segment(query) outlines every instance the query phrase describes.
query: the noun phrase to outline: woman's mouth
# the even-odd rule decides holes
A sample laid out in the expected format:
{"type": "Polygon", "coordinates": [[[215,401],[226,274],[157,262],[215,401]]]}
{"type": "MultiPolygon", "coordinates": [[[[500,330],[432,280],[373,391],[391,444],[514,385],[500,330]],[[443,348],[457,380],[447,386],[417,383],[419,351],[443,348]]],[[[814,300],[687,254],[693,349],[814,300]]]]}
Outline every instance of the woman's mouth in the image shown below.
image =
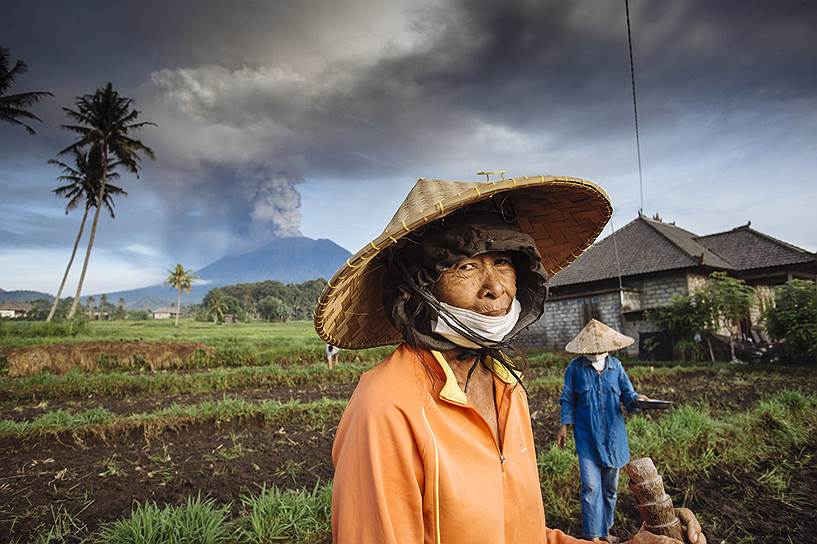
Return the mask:
{"type": "Polygon", "coordinates": [[[485,309],[479,312],[484,315],[495,317],[506,315],[508,312],[509,308],[505,307],[503,308],[491,308],[485,309]]]}

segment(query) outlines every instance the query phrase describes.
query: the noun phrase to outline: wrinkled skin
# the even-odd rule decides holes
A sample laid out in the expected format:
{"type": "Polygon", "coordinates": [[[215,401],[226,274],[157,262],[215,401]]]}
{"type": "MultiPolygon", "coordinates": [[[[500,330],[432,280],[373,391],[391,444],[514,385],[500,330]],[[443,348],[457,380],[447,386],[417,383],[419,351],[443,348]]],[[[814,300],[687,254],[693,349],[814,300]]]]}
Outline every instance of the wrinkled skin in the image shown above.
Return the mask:
{"type": "Polygon", "coordinates": [[[516,280],[516,272],[509,254],[498,252],[487,252],[458,262],[453,266],[443,272],[439,280],[434,284],[433,293],[437,299],[450,305],[470,310],[484,315],[495,316],[507,315],[517,291],[516,280]]]}

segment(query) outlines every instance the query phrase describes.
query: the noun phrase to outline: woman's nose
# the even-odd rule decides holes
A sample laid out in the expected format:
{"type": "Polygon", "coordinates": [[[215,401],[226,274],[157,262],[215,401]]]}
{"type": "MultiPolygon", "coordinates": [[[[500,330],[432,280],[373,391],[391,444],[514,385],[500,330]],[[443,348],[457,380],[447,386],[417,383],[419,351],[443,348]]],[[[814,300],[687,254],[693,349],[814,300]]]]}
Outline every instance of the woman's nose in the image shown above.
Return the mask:
{"type": "Polygon", "coordinates": [[[505,290],[498,273],[494,268],[489,266],[485,270],[482,281],[482,285],[479,294],[480,298],[490,298],[494,299],[498,298],[504,294],[505,290]]]}

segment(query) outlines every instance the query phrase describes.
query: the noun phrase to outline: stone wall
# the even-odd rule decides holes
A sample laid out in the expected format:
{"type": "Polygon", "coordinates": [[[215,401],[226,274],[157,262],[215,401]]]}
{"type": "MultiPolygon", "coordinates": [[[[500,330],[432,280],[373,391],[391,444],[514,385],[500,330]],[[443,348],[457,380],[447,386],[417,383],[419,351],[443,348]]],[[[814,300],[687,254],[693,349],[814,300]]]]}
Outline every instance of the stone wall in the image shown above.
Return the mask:
{"type": "Polygon", "coordinates": [[[634,280],[628,281],[626,285],[639,290],[641,294],[641,305],[642,309],[647,309],[667,305],[674,296],[679,295],[685,295],[689,293],[689,285],[688,274],[684,273],[674,273],[672,274],[666,274],[647,276],[634,280]]]}
{"type": "Polygon", "coordinates": [[[587,297],[579,297],[554,300],[546,302],[543,316],[528,329],[517,341],[517,345],[524,348],[543,347],[550,349],[561,350],[585,326],[585,304],[591,304],[593,317],[620,331],[621,325],[620,300],[619,291],[614,291],[587,297]]]}
{"type": "MultiPolygon", "coordinates": [[[[618,289],[589,295],[553,299],[546,302],[543,316],[518,338],[517,345],[524,348],[562,349],[585,326],[586,304],[590,304],[596,318],[617,330],[634,337],[637,342],[627,351],[629,355],[638,355],[638,332],[655,332],[655,326],[638,318],[622,319],[620,296],[618,289]]],[[[628,278],[625,284],[625,301],[630,304],[638,300],[641,310],[668,304],[673,296],[688,294],[690,282],[686,273],[675,273],[649,276],[638,278],[628,278]]]]}

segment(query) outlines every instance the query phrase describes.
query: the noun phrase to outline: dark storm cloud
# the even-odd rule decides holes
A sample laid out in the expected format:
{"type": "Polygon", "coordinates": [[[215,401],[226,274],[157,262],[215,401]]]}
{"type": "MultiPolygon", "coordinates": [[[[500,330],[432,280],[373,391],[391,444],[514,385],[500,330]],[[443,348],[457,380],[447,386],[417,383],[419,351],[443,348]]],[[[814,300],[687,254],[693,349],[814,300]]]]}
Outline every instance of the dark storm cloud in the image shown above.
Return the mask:
{"type": "MultiPolygon", "coordinates": [[[[247,247],[276,235],[297,234],[300,221],[298,183],[314,178],[348,181],[453,174],[461,177],[500,158],[523,171],[547,171],[566,156],[576,165],[595,160],[584,152],[606,156],[605,171],[632,170],[632,110],[624,12],[621,2],[483,1],[405,5],[375,2],[136,2],[15,2],[0,25],[3,43],[32,67],[19,88],[51,90],[58,96],[35,109],[45,120],[35,140],[2,127],[0,161],[20,156],[48,158],[71,138],[51,127],[65,121],[58,107],[111,79],[159,127],[147,129],[139,136],[155,149],[160,160],[147,166],[140,190],[156,194],[142,216],[143,231],[154,232],[173,250],[217,256],[220,251],[247,247]]],[[[815,60],[817,4],[792,2],[699,2],[631,2],[634,42],[645,144],[680,151],[691,144],[673,129],[689,121],[718,125],[765,110],[807,120],[814,110],[817,87],[815,60]]],[[[115,227],[133,233],[134,219],[117,220],[115,227]]]]}

